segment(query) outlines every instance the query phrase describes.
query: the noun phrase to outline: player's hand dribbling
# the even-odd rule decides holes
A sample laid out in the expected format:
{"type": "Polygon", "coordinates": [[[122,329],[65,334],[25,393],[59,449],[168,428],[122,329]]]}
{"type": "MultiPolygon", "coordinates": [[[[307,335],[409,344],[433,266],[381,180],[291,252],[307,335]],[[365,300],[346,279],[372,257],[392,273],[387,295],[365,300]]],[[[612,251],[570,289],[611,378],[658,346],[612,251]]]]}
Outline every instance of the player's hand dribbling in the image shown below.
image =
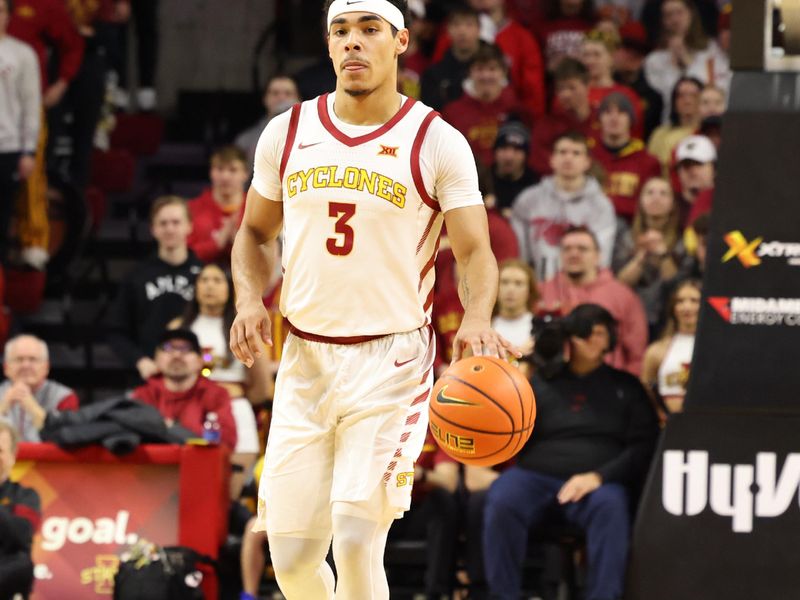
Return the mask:
{"type": "Polygon", "coordinates": [[[271,323],[267,310],[260,300],[238,310],[230,332],[230,348],[236,358],[249,368],[254,364],[255,358],[261,356],[264,344],[272,346],[271,331],[271,323]]]}
{"type": "Polygon", "coordinates": [[[522,355],[521,351],[492,329],[489,322],[463,320],[454,339],[452,363],[456,362],[462,358],[469,355],[479,356],[480,355],[497,357],[506,360],[510,354],[519,359],[522,355]]]}

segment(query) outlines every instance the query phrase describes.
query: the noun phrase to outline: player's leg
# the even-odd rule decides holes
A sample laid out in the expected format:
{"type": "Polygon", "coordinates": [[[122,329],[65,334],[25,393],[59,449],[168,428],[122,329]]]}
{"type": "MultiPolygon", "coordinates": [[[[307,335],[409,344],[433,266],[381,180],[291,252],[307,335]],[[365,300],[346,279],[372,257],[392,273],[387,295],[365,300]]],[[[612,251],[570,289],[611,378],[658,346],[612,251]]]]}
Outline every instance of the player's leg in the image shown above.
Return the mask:
{"type": "Polygon", "coordinates": [[[333,551],[338,577],[336,592],[337,599],[352,600],[367,598],[374,600],[389,599],[389,590],[383,563],[384,554],[388,533],[395,516],[396,509],[389,505],[383,484],[378,484],[370,500],[359,502],[335,502],[332,509],[333,515],[333,551]]]}
{"type": "Polygon", "coordinates": [[[330,402],[330,391],[334,386],[333,378],[339,369],[334,356],[327,356],[325,345],[308,342],[290,336],[286,343],[276,384],[275,399],[268,443],[259,491],[259,508],[256,529],[266,529],[273,568],[281,590],[288,600],[326,600],[333,597],[333,574],[325,561],[331,538],[330,492],[332,479],[336,416],[330,402]]]}
{"type": "Polygon", "coordinates": [[[287,600],[328,600],[334,598],[335,579],[332,570],[325,560],[330,546],[330,538],[323,539],[304,538],[273,534],[269,536],[269,545],[272,564],[279,587],[287,600]]]}
{"type": "Polygon", "coordinates": [[[409,508],[415,461],[421,451],[427,427],[427,399],[431,386],[432,346],[429,331],[421,331],[391,336],[366,344],[350,352],[348,368],[350,374],[347,382],[339,391],[341,415],[336,433],[336,451],[331,495],[333,519],[333,546],[338,578],[337,599],[382,599],[390,597],[383,564],[383,556],[388,532],[394,518],[409,508]]]}

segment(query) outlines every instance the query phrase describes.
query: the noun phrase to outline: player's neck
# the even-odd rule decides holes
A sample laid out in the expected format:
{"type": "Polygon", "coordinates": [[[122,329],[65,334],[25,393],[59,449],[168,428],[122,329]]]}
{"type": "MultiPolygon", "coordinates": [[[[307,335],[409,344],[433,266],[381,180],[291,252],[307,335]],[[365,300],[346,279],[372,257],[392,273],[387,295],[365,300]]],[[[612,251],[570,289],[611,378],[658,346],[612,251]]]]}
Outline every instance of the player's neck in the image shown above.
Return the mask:
{"type": "Polygon", "coordinates": [[[381,125],[389,121],[398,111],[401,105],[401,96],[396,90],[396,80],[383,85],[367,94],[359,96],[351,96],[338,84],[334,99],[334,113],[343,122],[353,125],[381,125]]]}

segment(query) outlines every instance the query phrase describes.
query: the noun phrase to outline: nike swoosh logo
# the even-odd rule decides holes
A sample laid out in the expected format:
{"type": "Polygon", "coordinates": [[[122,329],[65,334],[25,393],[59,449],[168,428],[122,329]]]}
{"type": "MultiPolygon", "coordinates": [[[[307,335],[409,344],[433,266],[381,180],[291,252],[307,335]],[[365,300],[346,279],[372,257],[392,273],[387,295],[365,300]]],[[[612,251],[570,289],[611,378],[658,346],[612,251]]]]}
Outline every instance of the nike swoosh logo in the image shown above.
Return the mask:
{"type": "Polygon", "coordinates": [[[314,146],[321,144],[323,142],[314,142],[316,143],[306,144],[301,143],[298,145],[298,149],[300,150],[314,146]]]}
{"type": "Polygon", "coordinates": [[[444,395],[449,385],[444,385],[439,391],[436,398],[438,403],[443,404],[448,404],[470,406],[476,406],[479,404],[448,396],[444,395]]]}
{"type": "Polygon", "coordinates": [[[366,0],[348,0],[346,3],[346,5],[350,5],[360,3],[362,3],[366,0]]]}
{"type": "Polygon", "coordinates": [[[401,367],[412,362],[413,361],[417,359],[417,355],[411,359],[401,362],[397,361],[396,359],[394,363],[395,367],[401,367]]]}

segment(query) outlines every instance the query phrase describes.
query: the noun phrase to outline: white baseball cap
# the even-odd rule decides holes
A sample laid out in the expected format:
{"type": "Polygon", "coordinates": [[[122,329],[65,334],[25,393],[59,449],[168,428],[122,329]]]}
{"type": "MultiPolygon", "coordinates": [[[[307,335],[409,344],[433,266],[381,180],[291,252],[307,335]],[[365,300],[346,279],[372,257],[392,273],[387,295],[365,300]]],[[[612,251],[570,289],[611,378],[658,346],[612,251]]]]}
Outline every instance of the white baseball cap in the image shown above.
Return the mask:
{"type": "Polygon", "coordinates": [[[685,138],[678,144],[676,152],[676,159],[678,163],[688,160],[700,163],[716,162],[717,158],[717,154],[715,146],[708,137],[701,135],[692,135],[685,138]]]}

